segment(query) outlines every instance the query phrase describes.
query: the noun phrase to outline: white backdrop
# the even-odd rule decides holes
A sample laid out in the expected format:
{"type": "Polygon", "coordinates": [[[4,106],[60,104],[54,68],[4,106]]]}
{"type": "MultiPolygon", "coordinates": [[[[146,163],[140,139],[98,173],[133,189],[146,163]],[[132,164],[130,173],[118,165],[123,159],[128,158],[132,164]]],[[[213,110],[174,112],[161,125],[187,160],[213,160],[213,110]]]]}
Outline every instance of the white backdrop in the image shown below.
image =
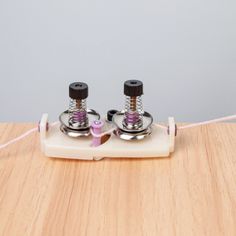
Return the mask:
{"type": "Polygon", "coordinates": [[[236,0],[222,0],[125,0],[114,1],[110,0],[43,0],[39,1],[23,0],[4,1],[0,0],[0,102],[1,108],[0,121],[39,121],[42,112],[49,112],[52,121],[67,107],[68,99],[68,86],[71,81],[83,81],[88,83],[90,87],[89,105],[104,114],[110,108],[122,108],[124,99],[122,94],[123,88],[123,81],[127,79],[139,79],[143,81],[145,86],[144,108],[152,113],[157,120],[166,121],[169,115],[175,116],[178,121],[195,121],[208,119],[226,115],[236,112],[236,101],[235,97],[236,79],[236,0]]]}

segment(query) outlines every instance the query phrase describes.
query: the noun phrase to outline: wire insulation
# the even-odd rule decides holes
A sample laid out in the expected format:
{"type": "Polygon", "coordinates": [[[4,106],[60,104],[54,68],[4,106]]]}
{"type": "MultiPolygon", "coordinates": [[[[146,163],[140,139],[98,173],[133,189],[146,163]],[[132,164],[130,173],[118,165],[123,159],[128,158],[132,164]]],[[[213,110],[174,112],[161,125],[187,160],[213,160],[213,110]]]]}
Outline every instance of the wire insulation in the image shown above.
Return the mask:
{"type": "MultiPolygon", "coordinates": [[[[38,131],[38,126],[36,127],[31,129],[27,131],[21,135],[1,145],[0,144],[0,149],[6,148],[8,146],[14,143],[23,139],[36,131],[38,131]]],[[[52,124],[50,124],[51,127],[56,125],[60,122],[59,121],[55,121],[57,122],[53,122],[52,124]]]]}
{"type": "MultiPolygon", "coordinates": [[[[209,124],[221,122],[227,121],[236,120],[236,114],[234,115],[228,116],[215,119],[207,121],[187,125],[183,126],[180,126],[176,129],[180,130],[183,130],[191,128],[209,124]]],[[[38,126],[27,131],[21,135],[1,145],[0,144],[0,149],[6,148],[8,146],[21,140],[38,130],[38,126]]],[[[111,128],[111,129],[105,132],[100,134],[96,134],[91,130],[92,135],[97,138],[102,137],[102,136],[111,134],[116,128],[111,128]]],[[[58,124],[60,122],[58,121],[54,122],[49,125],[52,127],[58,124]]],[[[166,126],[158,124],[156,125],[160,128],[167,129],[167,126],[166,126]]]]}
{"type": "Polygon", "coordinates": [[[38,127],[34,127],[36,128],[33,128],[29,130],[21,135],[9,141],[4,144],[0,145],[0,149],[2,149],[22,139],[26,137],[32,133],[38,130],[38,127]]]}
{"type": "Polygon", "coordinates": [[[233,120],[236,120],[236,114],[234,115],[228,116],[215,119],[214,119],[207,121],[197,123],[193,124],[191,124],[183,126],[179,126],[178,129],[179,130],[181,130],[191,128],[200,126],[209,124],[221,122],[233,120]]]}

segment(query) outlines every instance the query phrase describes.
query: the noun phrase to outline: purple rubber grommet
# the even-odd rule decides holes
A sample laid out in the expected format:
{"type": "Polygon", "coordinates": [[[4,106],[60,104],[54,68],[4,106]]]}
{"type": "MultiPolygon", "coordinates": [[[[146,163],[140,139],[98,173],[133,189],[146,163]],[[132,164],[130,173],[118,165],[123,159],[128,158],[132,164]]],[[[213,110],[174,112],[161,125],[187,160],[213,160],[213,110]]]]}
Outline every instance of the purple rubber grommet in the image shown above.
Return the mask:
{"type": "MultiPolygon", "coordinates": [[[[104,122],[100,120],[96,120],[92,123],[91,127],[94,134],[101,134],[102,132],[102,128],[104,124],[104,122]]],[[[101,138],[99,137],[93,137],[92,144],[92,146],[96,147],[100,145],[101,145],[101,138]]]]}

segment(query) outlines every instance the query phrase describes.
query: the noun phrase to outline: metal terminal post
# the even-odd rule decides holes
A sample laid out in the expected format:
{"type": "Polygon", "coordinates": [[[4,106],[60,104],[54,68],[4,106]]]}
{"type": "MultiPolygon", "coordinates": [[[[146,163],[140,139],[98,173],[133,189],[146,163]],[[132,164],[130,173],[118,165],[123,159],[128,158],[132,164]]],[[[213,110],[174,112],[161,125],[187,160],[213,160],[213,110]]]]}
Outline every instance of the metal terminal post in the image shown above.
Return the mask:
{"type": "Polygon", "coordinates": [[[69,85],[69,94],[70,100],[69,109],[61,114],[59,118],[59,119],[61,123],[61,128],[60,126],[61,131],[71,137],[75,137],[88,136],[90,135],[90,124],[95,120],[99,120],[100,116],[95,110],[87,109],[87,104],[86,100],[88,96],[88,86],[86,83],[80,82],[76,82],[69,85]]]}
{"type": "Polygon", "coordinates": [[[125,109],[113,115],[113,121],[115,125],[116,125],[118,129],[114,131],[116,135],[122,139],[127,140],[138,140],[142,139],[151,134],[151,126],[153,122],[153,119],[151,115],[143,110],[142,100],[141,96],[143,95],[143,83],[138,80],[129,80],[124,83],[125,107],[125,109]]]}

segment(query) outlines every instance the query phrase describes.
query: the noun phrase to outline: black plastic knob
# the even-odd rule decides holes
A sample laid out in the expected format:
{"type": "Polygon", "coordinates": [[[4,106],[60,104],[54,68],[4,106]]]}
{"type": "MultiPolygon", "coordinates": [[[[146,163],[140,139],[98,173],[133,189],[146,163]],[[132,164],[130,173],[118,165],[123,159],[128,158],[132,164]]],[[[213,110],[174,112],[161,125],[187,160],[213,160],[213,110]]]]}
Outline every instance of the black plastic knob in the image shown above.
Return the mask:
{"type": "Polygon", "coordinates": [[[86,83],[80,82],[74,82],[69,85],[69,97],[73,99],[81,100],[82,99],[86,99],[88,96],[88,85],[86,83]]]}
{"type": "Polygon", "coordinates": [[[107,119],[108,121],[112,121],[113,116],[119,111],[113,109],[111,111],[110,109],[107,113],[107,119]]]}
{"type": "Polygon", "coordinates": [[[128,96],[134,97],[143,95],[143,83],[141,81],[137,80],[129,80],[124,83],[124,93],[127,97],[128,96]]]}

